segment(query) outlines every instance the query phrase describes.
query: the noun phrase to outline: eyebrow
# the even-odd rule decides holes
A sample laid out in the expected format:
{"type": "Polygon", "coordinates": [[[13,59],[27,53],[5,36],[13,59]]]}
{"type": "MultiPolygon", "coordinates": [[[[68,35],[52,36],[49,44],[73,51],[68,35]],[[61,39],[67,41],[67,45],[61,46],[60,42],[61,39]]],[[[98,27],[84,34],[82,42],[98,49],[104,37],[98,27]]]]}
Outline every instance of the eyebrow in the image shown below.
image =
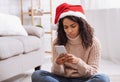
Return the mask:
{"type": "Polygon", "coordinates": [[[74,23],[69,26],[71,26],[77,24],[75,23],[74,23]]]}
{"type": "MultiPolygon", "coordinates": [[[[71,26],[77,23],[74,23],[69,26],[71,26]]],[[[68,25],[64,25],[62,26],[66,26],[68,25]]]]}

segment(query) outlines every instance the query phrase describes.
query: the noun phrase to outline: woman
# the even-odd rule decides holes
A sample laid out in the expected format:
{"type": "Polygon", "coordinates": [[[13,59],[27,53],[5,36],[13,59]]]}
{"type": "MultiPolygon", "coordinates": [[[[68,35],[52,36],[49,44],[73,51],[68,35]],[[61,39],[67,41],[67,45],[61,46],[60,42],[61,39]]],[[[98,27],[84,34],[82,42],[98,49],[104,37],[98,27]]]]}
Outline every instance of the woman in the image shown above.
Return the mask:
{"type": "Polygon", "coordinates": [[[32,82],[110,82],[108,76],[107,76],[103,74],[97,74],[99,66],[100,54],[100,46],[99,42],[94,35],[93,28],[87,23],[82,6],[78,5],[72,5],[65,3],[64,3],[60,5],[56,8],[55,24],[58,26],[57,33],[58,33],[53,45],[53,55],[52,62],[53,64],[51,73],[43,70],[40,70],[33,73],[32,78],[32,82]],[[55,45],[64,45],[67,51],[67,53],[60,54],[60,55],[56,52],[55,45]]]}

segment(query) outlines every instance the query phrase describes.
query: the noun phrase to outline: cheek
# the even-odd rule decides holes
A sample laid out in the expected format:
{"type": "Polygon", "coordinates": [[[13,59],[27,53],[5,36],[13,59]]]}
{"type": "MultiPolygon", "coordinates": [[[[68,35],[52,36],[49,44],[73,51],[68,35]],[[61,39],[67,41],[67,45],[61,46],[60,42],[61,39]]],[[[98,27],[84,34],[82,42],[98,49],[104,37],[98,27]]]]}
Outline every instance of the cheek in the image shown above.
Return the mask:
{"type": "Polygon", "coordinates": [[[78,36],[80,34],[77,32],[76,31],[75,36],[78,36]]]}
{"type": "Polygon", "coordinates": [[[79,33],[79,28],[76,28],[75,31],[77,33],[79,33]]]}
{"type": "Polygon", "coordinates": [[[79,34],[79,30],[77,30],[77,34],[79,34]]]}
{"type": "Polygon", "coordinates": [[[76,28],[75,34],[78,35],[79,34],[79,30],[77,29],[76,28]]]}

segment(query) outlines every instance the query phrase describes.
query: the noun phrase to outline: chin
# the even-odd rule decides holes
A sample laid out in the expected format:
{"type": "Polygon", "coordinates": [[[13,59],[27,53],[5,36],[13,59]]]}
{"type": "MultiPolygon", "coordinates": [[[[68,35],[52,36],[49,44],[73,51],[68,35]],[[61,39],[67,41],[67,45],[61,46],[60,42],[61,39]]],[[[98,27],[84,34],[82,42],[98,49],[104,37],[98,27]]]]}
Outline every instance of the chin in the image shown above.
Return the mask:
{"type": "Polygon", "coordinates": [[[72,39],[77,38],[75,37],[69,37],[72,39]]]}

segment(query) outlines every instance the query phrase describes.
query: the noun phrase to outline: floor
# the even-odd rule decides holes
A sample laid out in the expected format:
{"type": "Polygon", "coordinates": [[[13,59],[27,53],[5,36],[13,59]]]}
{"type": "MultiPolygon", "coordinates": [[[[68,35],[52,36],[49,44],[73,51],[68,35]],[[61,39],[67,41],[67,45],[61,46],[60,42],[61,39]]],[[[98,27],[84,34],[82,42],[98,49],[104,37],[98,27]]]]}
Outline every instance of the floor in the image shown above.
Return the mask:
{"type": "MultiPolygon", "coordinates": [[[[114,66],[116,64],[107,61],[105,60],[101,62],[101,65],[100,72],[102,72],[109,75],[111,81],[109,82],[119,82],[120,80],[120,71],[117,71],[120,66],[117,67],[117,66],[118,65],[114,66]],[[111,66],[113,70],[111,72],[110,68],[111,66]],[[103,70],[104,68],[104,72],[103,70]]],[[[35,69],[31,69],[29,70],[24,73],[14,77],[5,81],[2,82],[31,82],[31,76],[34,70],[35,69]]],[[[48,56],[47,55],[46,60],[47,62],[40,68],[44,70],[50,71],[51,66],[51,62],[50,58],[52,57],[48,56]]]]}
{"type": "Polygon", "coordinates": [[[101,62],[100,67],[100,73],[104,73],[108,75],[110,78],[110,82],[120,82],[120,65],[118,65],[115,63],[108,60],[103,59],[101,62]]]}
{"type": "MultiPolygon", "coordinates": [[[[31,82],[31,76],[34,71],[34,69],[31,69],[21,74],[7,80],[1,82],[31,82]]],[[[44,65],[41,67],[42,70],[50,71],[50,68],[51,68],[51,61],[50,58],[52,57],[49,55],[46,56],[46,60],[47,62],[46,63],[44,63],[44,65]],[[49,62],[49,63],[48,62],[49,62]]]]}

